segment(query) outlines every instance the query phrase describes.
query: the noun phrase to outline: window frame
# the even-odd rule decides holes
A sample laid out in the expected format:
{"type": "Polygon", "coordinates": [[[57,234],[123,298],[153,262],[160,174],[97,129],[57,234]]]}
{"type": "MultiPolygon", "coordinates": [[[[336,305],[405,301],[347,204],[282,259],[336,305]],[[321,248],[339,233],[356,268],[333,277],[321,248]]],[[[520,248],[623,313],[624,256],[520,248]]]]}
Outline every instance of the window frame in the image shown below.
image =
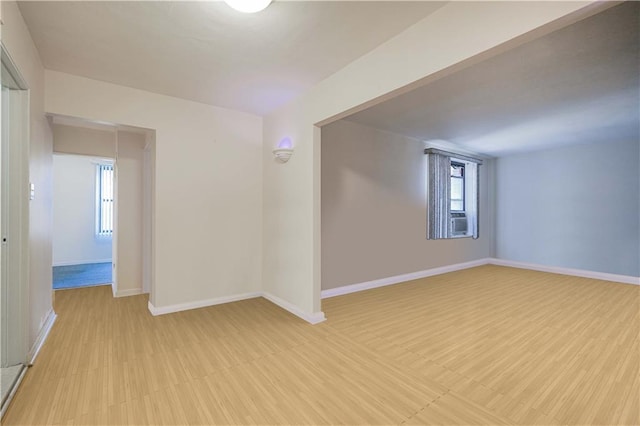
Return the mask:
{"type": "Polygon", "coordinates": [[[479,229],[480,205],[480,167],[483,163],[482,159],[468,155],[454,153],[434,147],[428,147],[423,150],[426,155],[426,169],[427,227],[426,238],[430,240],[453,239],[470,237],[477,240],[480,236],[479,229]],[[451,204],[451,161],[455,163],[461,163],[465,164],[464,173],[465,180],[464,185],[464,211],[453,211],[453,213],[465,213],[467,220],[467,235],[451,235],[451,219],[452,215],[451,204]]]}

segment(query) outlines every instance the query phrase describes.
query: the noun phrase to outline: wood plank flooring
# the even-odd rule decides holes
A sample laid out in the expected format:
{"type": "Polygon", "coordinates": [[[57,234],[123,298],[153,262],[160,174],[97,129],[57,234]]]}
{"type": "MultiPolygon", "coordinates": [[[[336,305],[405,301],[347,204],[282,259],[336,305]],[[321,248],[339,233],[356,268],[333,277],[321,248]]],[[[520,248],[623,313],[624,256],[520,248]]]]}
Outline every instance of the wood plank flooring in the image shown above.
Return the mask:
{"type": "Polygon", "coordinates": [[[34,366],[29,370],[4,419],[3,424],[455,424],[599,424],[640,424],[640,287],[495,266],[484,266],[322,301],[328,321],[313,327],[261,298],[157,317],[149,315],[146,296],[113,299],[108,286],[57,291],[55,307],[59,317],[34,366]]]}

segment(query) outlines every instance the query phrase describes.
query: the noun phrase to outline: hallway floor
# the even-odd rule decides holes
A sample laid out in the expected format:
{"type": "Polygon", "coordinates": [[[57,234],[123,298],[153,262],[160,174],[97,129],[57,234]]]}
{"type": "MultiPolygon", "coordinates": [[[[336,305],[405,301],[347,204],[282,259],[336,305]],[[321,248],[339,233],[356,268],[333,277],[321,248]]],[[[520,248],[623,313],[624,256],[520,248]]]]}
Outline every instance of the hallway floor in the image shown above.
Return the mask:
{"type": "Polygon", "coordinates": [[[112,262],[98,263],[59,266],[53,266],[53,289],[61,289],[83,287],[112,283],[112,262]]]}

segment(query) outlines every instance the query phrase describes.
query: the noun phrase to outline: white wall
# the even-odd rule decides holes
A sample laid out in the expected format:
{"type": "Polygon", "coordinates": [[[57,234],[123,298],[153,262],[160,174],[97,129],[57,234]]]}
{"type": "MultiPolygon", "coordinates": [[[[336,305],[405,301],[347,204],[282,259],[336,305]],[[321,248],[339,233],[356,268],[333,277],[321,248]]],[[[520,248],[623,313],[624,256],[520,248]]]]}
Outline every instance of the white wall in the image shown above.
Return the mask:
{"type": "Polygon", "coordinates": [[[586,6],[589,2],[450,2],[410,28],[352,63],[314,87],[310,92],[264,119],[264,186],[263,289],[315,318],[320,318],[321,244],[320,223],[320,131],[314,125],[381,100],[390,94],[450,73],[463,61],[467,65],[481,59],[478,55],[504,43],[500,48],[491,50],[494,54],[507,47],[514,46],[575,21],[576,15],[567,20],[561,18],[586,6]],[[271,151],[282,137],[291,136],[296,149],[291,160],[285,164],[276,164],[271,151]]]}
{"type": "Polygon", "coordinates": [[[577,145],[497,159],[496,178],[497,183],[496,252],[498,258],[529,263],[640,277],[640,141],[577,145]]]}
{"type": "Polygon", "coordinates": [[[1,1],[0,6],[2,10],[2,20],[1,35],[2,41],[29,86],[29,96],[30,114],[29,179],[35,186],[35,198],[30,202],[29,211],[29,344],[31,347],[36,341],[44,323],[52,309],[52,188],[52,133],[48,122],[44,114],[44,70],[37,51],[22,17],[16,3],[12,1],[1,1]]]}
{"type": "Polygon", "coordinates": [[[77,126],[73,125],[53,124],[53,151],[59,153],[63,153],[94,156],[108,158],[115,158],[115,129],[96,129],[77,126]]]}
{"type": "Polygon", "coordinates": [[[427,212],[425,142],[382,131],[348,121],[342,120],[322,127],[322,290],[485,258],[492,257],[493,231],[489,217],[489,190],[493,191],[493,181],[489,186],[487,169],[493,167],[493,162],[487,160],[480,168],[480,239],[466,238],[442,240],[426,240],[426,218],[427,212]]]}
{"type": "Polygon", "coordinates": [[[105,262],[111,262],[112,252],[111,237],[97,237],[96,230],[96,163],[99,159],[87,156],[59,154],[53,156],[53,266],[105,262]]]}
{"type": "Polygon", "coordinates": [[[116,255],[116,295],[125,295],[131,292],[142,292],[143,248],[142,240],[143,230],[143,220],[149,220],[149,218],[143,218],[143,186],[142,182],[143,172],[143,153],[145,145],[145,135],[137,133],[118,131],[118,148],[116,168],[116,216],[115,220],[116,238],[114,242],[117,244],[116,255]]]}
{"type": "Polygon", "coordinates": [[[150,302],[157,308],[260,291],[261,286],[262,214],[262,119],[256,116],[52,71],[46,71],[46,112],[96,121],[110,122],[155,130],[155,238],[153,242],[155,286],[151,288],[150,302]]]}

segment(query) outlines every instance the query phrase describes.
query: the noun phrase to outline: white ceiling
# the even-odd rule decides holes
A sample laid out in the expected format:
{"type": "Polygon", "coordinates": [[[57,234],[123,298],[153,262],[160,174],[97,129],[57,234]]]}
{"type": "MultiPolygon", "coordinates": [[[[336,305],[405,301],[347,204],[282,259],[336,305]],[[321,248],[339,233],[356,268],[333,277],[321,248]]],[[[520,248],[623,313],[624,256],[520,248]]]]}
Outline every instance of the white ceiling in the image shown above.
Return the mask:
{"type": "Polygon", "coordinates": [[[442,2],[357,1],[353,2],[275,1],[265,10],[256,14],[244,14],[234,11],[222,2],[146,1],[68,1],[22,1],[19,6],[39,52],[45,68],[154,92],[262,115],[277,108],[442,6],[442,2]]]}
{"type": "Polygon", "coordinates": [[[639,74],[640,2],[628,2],[483,62],[351,116],[346,119],[376,128],[428,141],[434,141],[459,147],[467,151],[497,156],[576,143],[613,142],[624,140],[640,140],[640,79],[639,74]]]}

